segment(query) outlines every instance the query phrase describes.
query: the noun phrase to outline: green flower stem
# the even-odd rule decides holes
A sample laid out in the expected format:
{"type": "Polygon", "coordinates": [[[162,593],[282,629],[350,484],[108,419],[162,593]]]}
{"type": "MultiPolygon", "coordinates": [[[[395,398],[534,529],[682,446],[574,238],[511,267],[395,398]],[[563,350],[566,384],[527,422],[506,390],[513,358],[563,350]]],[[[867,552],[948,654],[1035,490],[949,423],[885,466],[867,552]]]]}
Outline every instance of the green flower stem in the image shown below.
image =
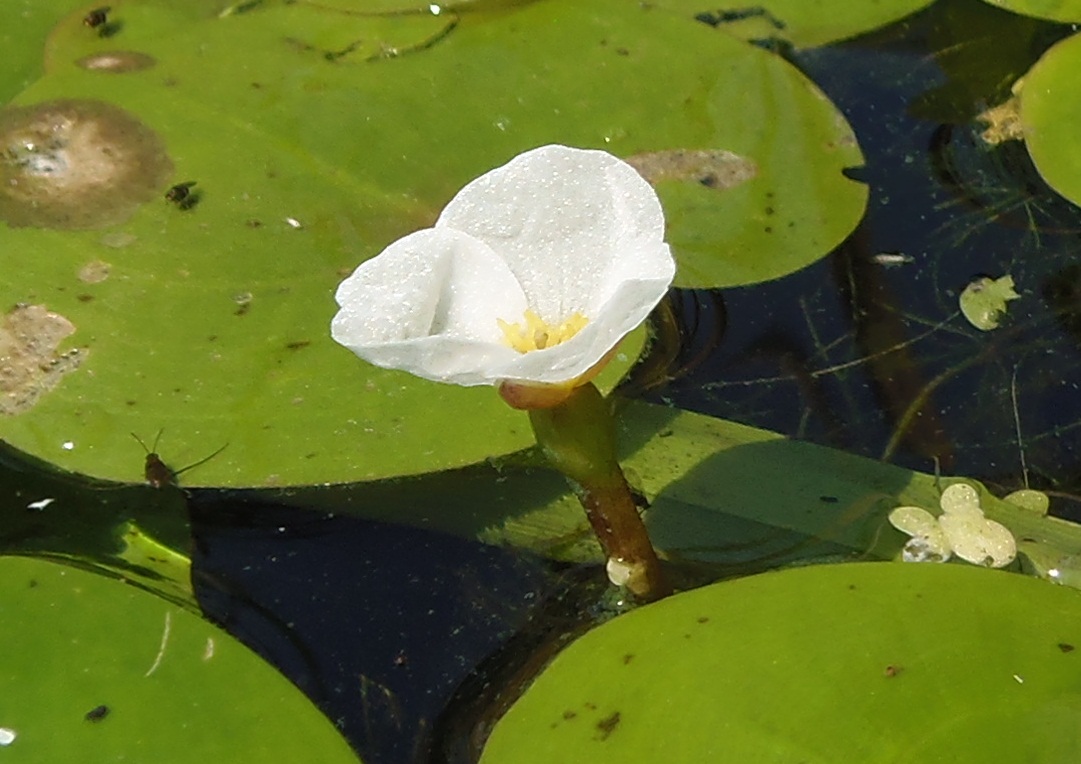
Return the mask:
{"type": "Polygon", "coordinates": [[[589,383],[579,387],[562,403],[551,408],[529,410],[530,420],[538,442],[550,463],[566,477],[586,511],[587,516],[606,556],[608,573],[613,582],[623,584],[636,597],[648,601],[659,599],[671,592],[617,459],[614,422],[606,402],[593,384],[589,383]]]}

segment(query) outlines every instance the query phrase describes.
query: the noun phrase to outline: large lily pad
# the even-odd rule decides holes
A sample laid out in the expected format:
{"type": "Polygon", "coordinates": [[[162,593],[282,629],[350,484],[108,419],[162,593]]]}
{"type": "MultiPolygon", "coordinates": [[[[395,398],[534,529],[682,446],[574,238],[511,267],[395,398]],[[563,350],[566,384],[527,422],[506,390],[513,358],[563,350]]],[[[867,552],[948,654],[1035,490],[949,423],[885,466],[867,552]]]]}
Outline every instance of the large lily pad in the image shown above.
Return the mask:
{"type": "Polygon", "coordinates": [[[329,721],[285,678],[238,642],[196,616],[127,585],[75,569],[28,558],[0,558],[0,666],[0,726],[14,734],[4,751],[5,760],[28,763],[71,761],[267,762],[274,761],[358,762],[357,758],[329,721]]]}
{"type": "MultiPolygon", "coordinates": [[[[188,484],[255,485],[353,481],[445,469],[522,448],[532,441],[526,419],[504,407],[491,390],[454,390],[368,367],[328,340],[333,290],[344,273],[400,235],[428,224],[460,185],[519,151],[545,142],[604,147],[626,157],[657,151],[723,149],[755,162],[757,176],[733,188],[707,187],[696,175],[658,180],[685,284],[717,285],[773,278],[821,257],[848,234],[862,213],[867,189],[841,176],[841,168],[862,162],[848,125],[821,93],[786,62],[686,18],[605,0],[549,1],[481,11],[372,16],[308,3],[238,5],[222,16],[222,3],[127,3],[111,11],[119,31],[103,38],[81,23],[85,9],[60,19],[45,50],[46,74],[17,98],[22,106],[75,97],[118,105],[161,135],[175,169],[172,181],[197,181],[198,203],[188,210],[155,198],[124,223],[100,230],[0,229],[0,294],[7,303],[40,303],[70,321],[75,331],[59,349],[81,348],[81,363],[27,411],[3,419],[1,435],[15,446],[68,469],[117,480],[138,479],[142,454],[128,432],[150,441],[162,427],[161,456],[176,468],[194,462],[228,442],[226,451],[183,477],[188,484]],[[110,51],[132,51],[153,58],[154,66],[126,73],[85,62],[110,51]]],[[[640,346],[630,341],[607,384],[635,359],[640,346]]]]}
{"type": "Polygon", "coordinates": [[[622,616],[579,639],[553,662],[496,727],[482,758],[483,764],[546,762],[740,762],[905,762],[1070,761],[1077,754],[1081,717],[1081,594],[1018,576],[950,565],[905,565],[880,563],[803,568],[743,579],[690,592],[622,616]]]}
{"type": "Polygon", "coordinates": [[[986,0],[988,3],[1016,13],[1063,22],[1081,21],[1081,1],[1077,0],[986,0]]]}
{"type": "Polygon", "coordinates": [[[1040,174],[1056,191],[1077,204],[1081,204],[1081,148],[1076,139],[1074,128],[1081,117],[1081,88],[1078,84],[1076,74],[1081,63],[1081,35],[1074,35],[1056,44],[1044,54],[1026,76],[1021,97],[1021,118],[1028,150],[1040,174]]]}

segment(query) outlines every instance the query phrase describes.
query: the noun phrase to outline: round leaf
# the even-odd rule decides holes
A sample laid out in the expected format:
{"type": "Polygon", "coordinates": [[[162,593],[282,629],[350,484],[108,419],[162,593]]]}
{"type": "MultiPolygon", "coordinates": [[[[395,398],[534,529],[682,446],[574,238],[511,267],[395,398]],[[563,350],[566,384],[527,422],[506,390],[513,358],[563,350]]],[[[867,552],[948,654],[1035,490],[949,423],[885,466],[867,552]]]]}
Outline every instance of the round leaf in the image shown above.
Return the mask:
{"type": "Polygon", "coordinates": [[[1027,148],[1038,171],[1051,187],[1076,204],[1081,204],[1081,148],[1076,139],[1075,127],[1081,119],[1081,88],[1078,84],[1076,74],[1081,66],[1081,35],[1074,35],[1055,44],[1039,59],[1026,76],[1021,94],[1021,116],[1027,148]]]}
{"type": "Polygon", "coordinates": [[[31,558],[0,558],[0,612],[5,626],[0,632],[0,725],[10,738],[3,756],[17,762],[106,761],[230,762],[305,761],[357,763],[356,756],[330,722],[291,683],[252,652],[202,619],[133,587],[86,572],[31,558]]]}
{"type": "Polygon", "coordinates": [[[482,764],[700,762],[890,762],[1070,761],[1075,757],[1081,698],[1081,593],[1034,579],[962,566],[873,563],[800,568],[732,581],[689,592],[621,616],[585,635],[559,655],[495,728],[482,758],[482,764]]]}

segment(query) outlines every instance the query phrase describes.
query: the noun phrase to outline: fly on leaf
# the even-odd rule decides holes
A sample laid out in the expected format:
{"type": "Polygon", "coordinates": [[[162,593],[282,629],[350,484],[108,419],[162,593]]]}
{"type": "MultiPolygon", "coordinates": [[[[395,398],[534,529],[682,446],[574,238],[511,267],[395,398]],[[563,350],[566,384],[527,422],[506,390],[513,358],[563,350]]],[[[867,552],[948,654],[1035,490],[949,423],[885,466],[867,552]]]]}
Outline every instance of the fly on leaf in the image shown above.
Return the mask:
{"type": "Polygon", "coordinates": [[[174,470],[161,459],[157,451],[157,446],[164,429],[160,429],[150,449],[135,433],[131,433],[132,437],[142,446],[146,454],[144,466],[144,477],[147,484],[158,489],[168,486],[177,486],[179,475],[193,468],[201,465],[218,455],[227,447],[228,442],[209,455],[180,469],[174,470]]]}

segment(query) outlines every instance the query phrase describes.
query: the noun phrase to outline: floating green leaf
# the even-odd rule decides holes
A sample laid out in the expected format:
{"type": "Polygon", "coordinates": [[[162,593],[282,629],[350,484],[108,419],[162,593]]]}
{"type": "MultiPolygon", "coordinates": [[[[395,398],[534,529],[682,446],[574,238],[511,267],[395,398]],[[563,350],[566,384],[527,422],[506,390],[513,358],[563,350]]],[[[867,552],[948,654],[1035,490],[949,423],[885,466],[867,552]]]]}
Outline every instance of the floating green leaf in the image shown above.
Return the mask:
{"type": "Polygon", "coordinates": [[[1070,762],[1081,744],[1081,652],[1081,593],[1019,576],[951,565],[905,565],[870,563],[793,569],[710,586],[625,614],[585,635],[560,654],[495,727],[481,764],[701,762],[748,764],[796,760],[812,764],[946,761],[973,764],[995,761],[1070,762]]]}
{"type": "Polygon", "coordinates": [[[1055,44],[1039,59],[1026,76],[1021,95],[1021,116],[1027,148],[1040,174],[1052,188],[1076,204],[1081,204],[1081,146],[1076,139],[1076,126],[1081,118],[1081,88],[1078,84],[1076,75],[1081,65],[1081,35],[1074,35],[1055,44]]]}
{"type": "Polygon", "coordinates": [[[5,756],[20,762],[103,761],[242,762],[294,761],[357,762],[356,756],[330,722],[283,676],[231,637],[192,614],[127,585],[82,571],[31,558],[0,558],[0,609],[5,627],[0,631],[0,653],[5,668],[0,676],[0,726],[11,732],[5,756]]]}
{"type": "Polygon", "coordinates": [[[996,279],[981,277],[968,284],[959,297],[960,310],[964,316],[974,327],[983,331],[989,331],[998,327],[1007,309],[1007,302],[1021,297],[1014,289],[1013,276],[1007,275],[996,279]]]}
{"type": "MultiPolygon", "coordinates": [[[[162,427],[161,456],[175,468],[196,461],[228,442],[223,453],[183,477],[188,484],[257,485],[356,481],[446,469],[519,449],[533,441],[525,417],[504,407],[491,390],[449,389],[364,365],[328,339],[334,289],[344,274],[397,237],[428,224],[462,184],[526,148],[549,142],[605,147],[622,157],[669,150],[724,150],[755,162],[756,176],[730,189],[712,188],[695,175],[658,181],[684,284],[712,286],[775,278],[825,255],[851,231],[865,208],[866,188],[840,173],[863,160],[843,116],[796,69],[781,59],[716,32],[688,17],[608,0],[470,4],[469,10],[380,15],[313,3],[258,3],[222,17],[220,2],[130,2],[112,9],[121,31],[104,39],[81,23],[85,8],[61,19],[45,47],[46,74],[17,98],[22,106],[75,97],[118,105],[162,137],[176,172],[168,183],[195,181],[196,204],[187,210],[157,198],[111,229],[66,231],[25,227],[0,229],[0,294],[7,303],[41,304],[75,328],[57,353],[78,349],[80,363],[28,410],[3,420],[0,434],[18,448],[71,470],[117,480],[137,480],[141,456],[127,433],[150,438],[162,427]],[[120,50],[151,57],[155,65],[122,74],[99,57],[120,50]]],[[[608,387],[638,356],[642,335],[627,343],[607,379],[608,387]]]]}
{"type": "Polygon", "coordinates": [[[1081,21],[1081,0],[984,0],[993,5],[1020,14],[1063,22],[1081,21]]]}

